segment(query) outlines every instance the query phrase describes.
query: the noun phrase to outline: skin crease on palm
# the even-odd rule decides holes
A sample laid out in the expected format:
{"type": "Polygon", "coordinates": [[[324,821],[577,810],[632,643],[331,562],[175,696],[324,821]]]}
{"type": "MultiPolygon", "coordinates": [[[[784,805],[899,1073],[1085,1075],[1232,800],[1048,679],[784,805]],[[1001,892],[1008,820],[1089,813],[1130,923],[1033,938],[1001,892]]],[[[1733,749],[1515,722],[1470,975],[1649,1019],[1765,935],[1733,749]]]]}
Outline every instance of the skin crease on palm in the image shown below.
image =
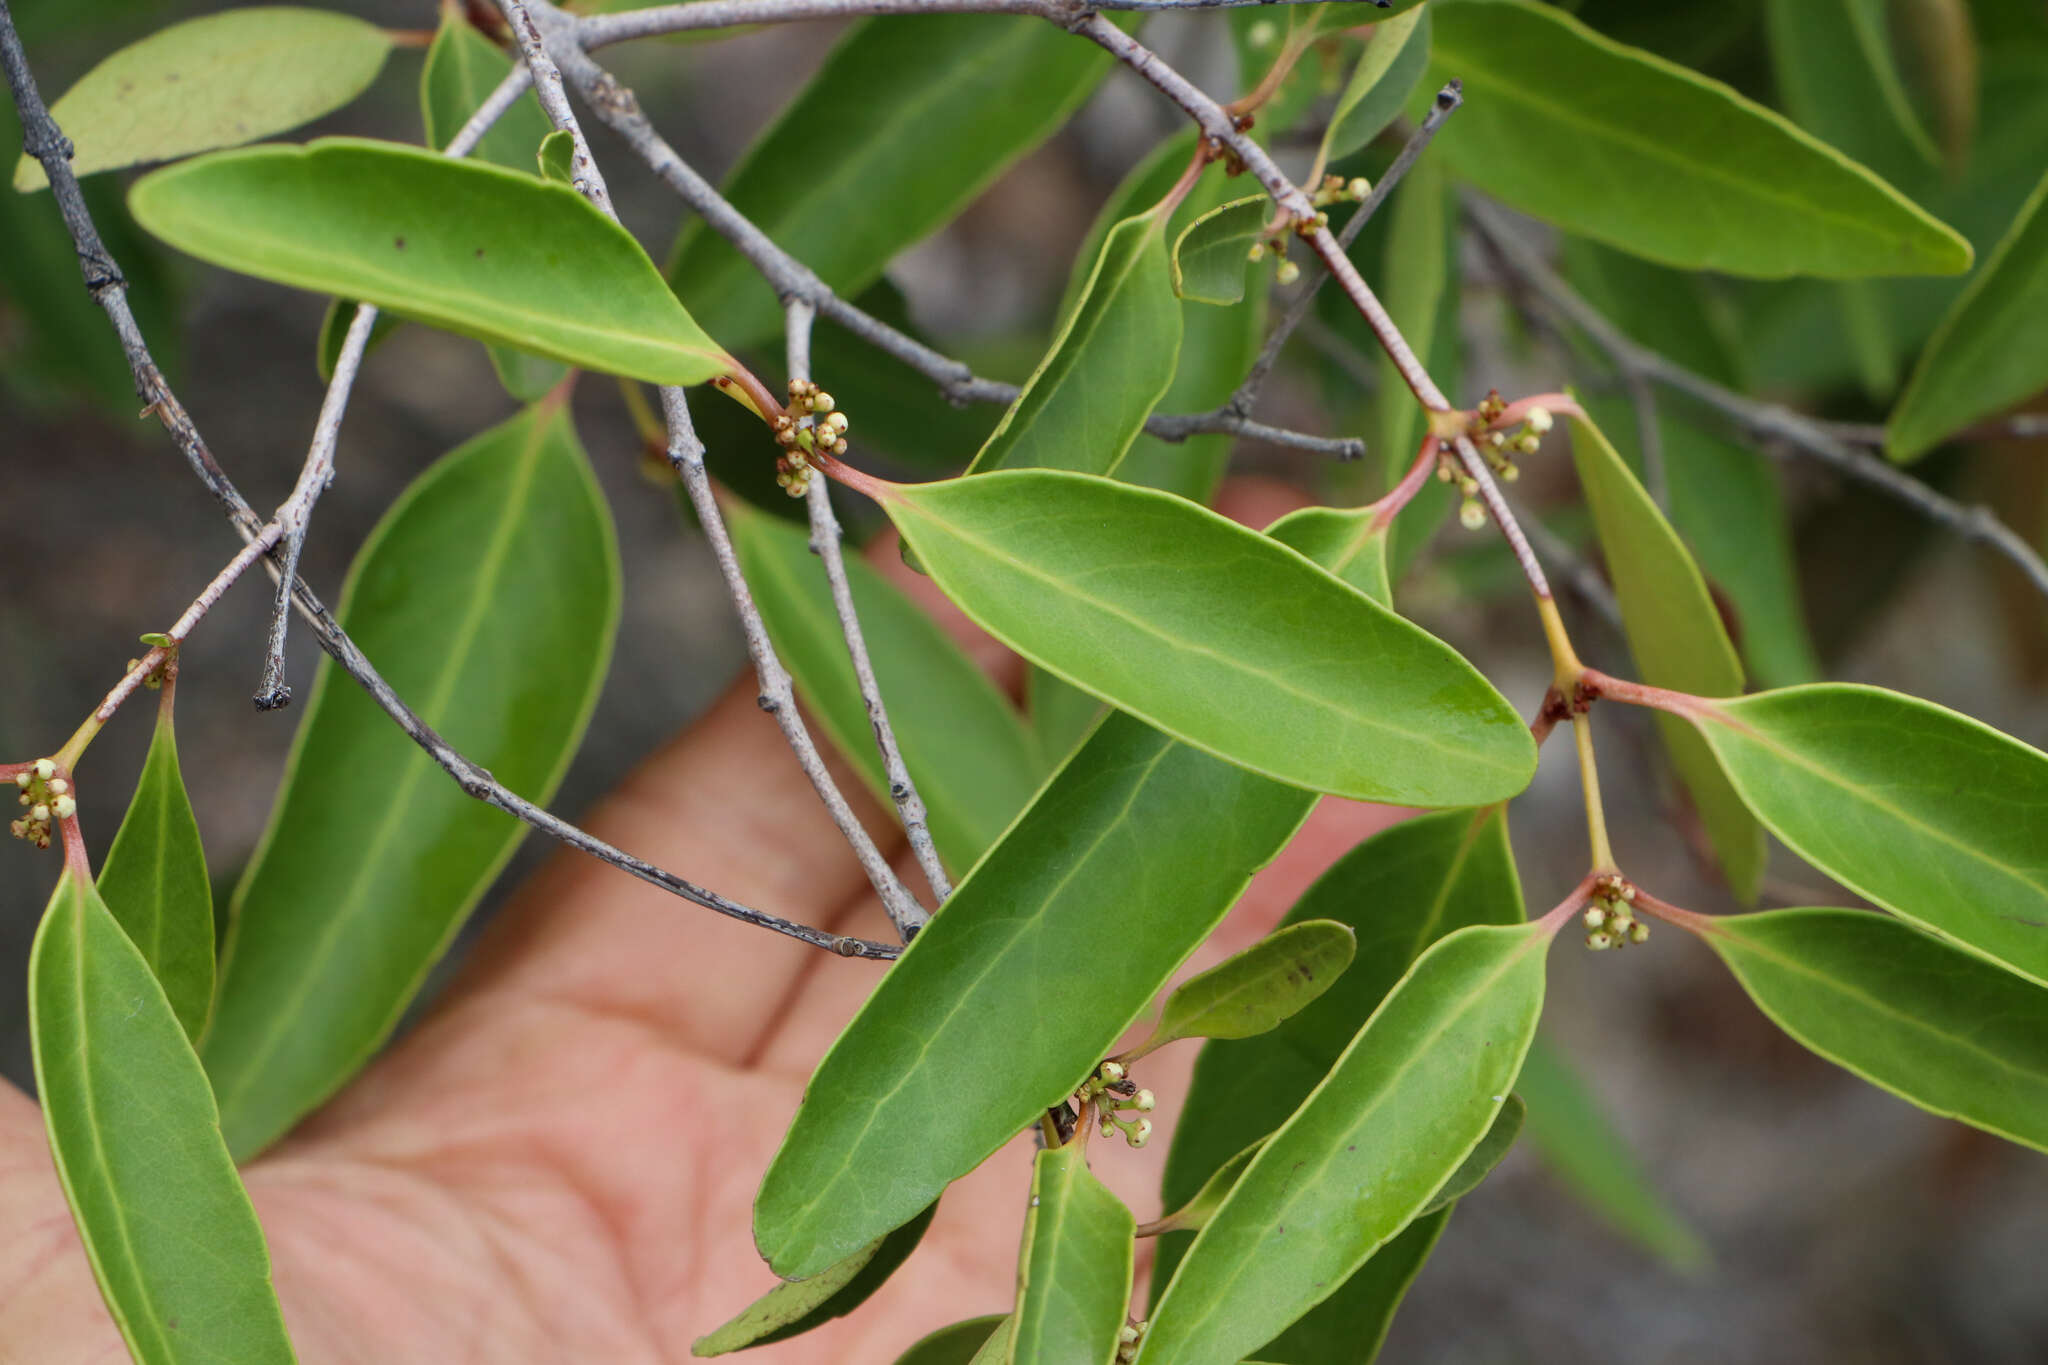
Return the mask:
{"type": "MultiPolygon", "coordinates": [[[[775,1283],[750,1243],[750,1201],[816,1061],[874,984],[883,965],[838,958],[694,908],[584,856],[559,851],[512,899],[428,1019],[245,1174],[269,1240],[284,1311],[304,1365],[582,1365],[687,1361],[690,1344],[775,1283]]],[[[886,939],[885,916],[755,699],[748,676],[588,815],[601,837],[750,904],[845,932],[886,939]]],[[[1025,1134],[951,1189],[919,1250],[861,1310],[816,1332],[744,1355],[759,1365],[886,1365],[925,1332],[961,1318],[1009,1309],[1033,1145],[1025,1134]]],[[[53,1173],[38,1109],[17,1090],[0,1088],[0,1364],[69,1365],[125,1361],[53,1173]]],[[[1289,848],[1261,874],[1189,970],[1210,965],[1266,933],[1328,862],[1400,813],[1326,798],[1289,848]]],[[[1098,1140],[1095,1168],[1143,1220],[1158,1214],[1158,1176],[1196,1046],[1181,1043],[1144,1061],[1136,1077],[1159,1094],[1158,1133],[1142,1152],[1098,1140]]],[[[1006,686],[1016,687],[1018,662],[973,629],[885,544],[874,559],[930,608],[1006,686]]],[[[1301,502],[1279,485],[1239,482],[1225,489],[1223,511],[1260,526],[1301,502]]],[[[877,834],[894,826],[875,804],[858,803],[877,834]]],[[[838,764],[840,786],[858,800],[860,783],[838,764]]]]}

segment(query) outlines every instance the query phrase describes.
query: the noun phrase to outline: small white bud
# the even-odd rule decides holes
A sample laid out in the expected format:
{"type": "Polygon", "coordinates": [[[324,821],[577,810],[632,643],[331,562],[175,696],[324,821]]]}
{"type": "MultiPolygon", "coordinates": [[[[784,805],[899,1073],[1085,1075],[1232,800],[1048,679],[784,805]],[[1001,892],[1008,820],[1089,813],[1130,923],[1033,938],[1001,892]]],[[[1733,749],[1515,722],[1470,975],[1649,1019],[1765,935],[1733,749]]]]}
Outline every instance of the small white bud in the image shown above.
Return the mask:
{"type": "Polygon", "coordinates": [[[1127,1072],[1123,1065],[1113,1060],[1102,1064],[1100,1068],[1100,1075],[1104,1081],[1113,1083],[1125,1079],[1127,1072]]]}
{"type": "Polygon", "coordinates": [[[1254,50],[1262,50],[1272,45],[1278,37],[1277,26],[1270,21],[1260,21],[1252,25],[1246,35],[1247,45],[1254,50]]]}
{"type": "Polygon", "coordinates": [[[68,795],[58,796],[54,804],[54,809],[57,816],[62,819],[71,819],[75,814],[77,809],[75,799],[68,795]]]}
{"type": "Polygon", "coordinates": [[[810,406],[815,413],[828,413],[836,408],[836,404],[831,395],[819,391],[810,398],[810,406]]]}
{"type": "Polygon", "coordinates": [[[55,765],[50,759],[44,758],[36,761],[34,768],[35,776],[40,779],[46,781],[55,776],[55,765]]]}
{"type": "Polygon", "coordinates": [[[38,803],[32,807],[30,813],[31,820],[36,823],[46,823],[50,817],[50,809],[48,805],[38,803]]]}
{"type": "Polygon", "coordinates": [[[1639,944],[1645,942],[1649,936],[1649,925],[1640,921],[1631,923],[1628,931],[1628,935],[1631,942],[1639,944]]]}
{"type": "Polygon", "coordinates": [[[1468,499],[1461,506],[1459,516],[1460,522],[1467,530],[1480,530],[1486,523],[1486,512],[1478,501],[1468,499]]]}
{"type": "Polygon", "coordinates": [[[52,778],[48,784],[50,792],[55,795],[62,795],[70,790],[68,782],[61,778],[52,778]]]}
{"type": "Polygon", "coordinates": [[[1148,1089],[1139,1089],[1132,1101],[1132,1107],[1141,1112],[1149,1112],[1154,1109],[1156,1100],[1153,1092],[1148,1089]]]}
{"type": "Polygon", "coordinates": [[[1553,415],[1544,407],[1533,407],[1527,412],[1525,419],[1531,430],[1538,434],[1547,433],[1554,425],[1553,415]]]}
{"type": "Polygon", "coordinates": [[[1371,189],[1369,182],[1362,177],[1351,179],[1346,188],[1347,193],[1353,200],[1361,200],[1369,196],[1371,189]]]}
{"type": "Polygon", "coordinates": [[[1120,1328],[1118,1338],[1120,1343],[1128,1344],[1138,1341],[1139,1333],[1135,1327],[1127,1323],[1120,1328]]]}
{"type": "Polygon", "coordinates": [[[1506,464],[1499,471],[1499,476],[1502,482],[1512,483],[1519,479],[1519,467],[1512,464],[1506,464]]]}
{"type": "Polygon", "coordinates": [[[1588,906],[1583,915],[1583,923],[1588,930],[1600,930],[1606,925],[1608,916],[1605,911],[1597,906],[1588,906]]]}
{"type": "Polygon", "coordinates": [[[29,786],[33,778],[29,770],[25,769],[16,774],[15,779],[17,786],[24,789],[29,786]]]}
{"type": "Polygon", "coordinates": [[[1592,951],[1604,951],[1614,946],[1614,939],[1604,931],[1597,931],[1588,935],[1586,939],[1586,946],[1592,951]]]}
{"type": "Polygon", "coordinates": [[[1277,269],[1276,276],[1278,283],[1283,286],[1293,285],[1300,276],[1300,267],[1292,261],[1282,261],[1277,269]]]}
{"type": "Polygon", "coordinates": [[[1262,242],[1254,242],[1247,252],[1247,260],[1254,263],[1262,260],[1266,253],[1266,245],[1262,242]]]}
{"type": "Polygon", "coordinates": [[[1143,1147],[1149,1139],[1153,1128],[1152,1122],[1148,1119],[1139,1121],[1129,1141],[1129,1145],[1134,1149],[1143,1147]]]}

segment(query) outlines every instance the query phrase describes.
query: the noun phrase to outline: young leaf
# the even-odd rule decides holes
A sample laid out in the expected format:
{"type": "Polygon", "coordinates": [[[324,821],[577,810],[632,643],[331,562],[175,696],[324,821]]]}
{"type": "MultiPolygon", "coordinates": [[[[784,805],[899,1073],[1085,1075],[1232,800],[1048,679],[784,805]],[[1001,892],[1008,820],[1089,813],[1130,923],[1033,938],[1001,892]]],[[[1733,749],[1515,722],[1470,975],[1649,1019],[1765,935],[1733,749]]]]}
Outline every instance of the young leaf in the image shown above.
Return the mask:
{"type": "Polygon", "coordinates": [[[570,185],[574,183],[573,161],[574,151],[574,137],[565,130],[552,130],[538,144],[537,161],[541,177],[555,183],[570,185]]]}
{"type": "Polygon", "coordinates": [[[1266,528],[1265,534],[1308,557],[1382,606],[1392,609],[1388,559],[1390,525],[1380,525],[1372,507],[1344,508],[1312,506],[1288,513],[1266,528]]]}
{"type": "Polygon", "coordinates": [[[221,1135],[210,1089],[181,1023],[146,962],[91,886],[64,874],[34,939],[29,966],[29,1009],[36,1080],[57,1172],[103,1297],[139,1365],[190,1365],[227,1360],[288,1365],[294,1357],[274,1292],[263,1234],[221,1135]]]}
{"type": "MultiPolygon", "coordinates": [[[[901,15],[853,25],[806,89],[751,147],[723,189],[733,206],[844,296],[856,295],[877,278],[889,259],[946,223],[1010,165],[1060,127],[1107,73],[1110,57],[1033,16],[901,15]]],[[[694,218],[679,237],[669,273],[678,293],[729,346],[750,346],[780,332],[782,314],[773,290],[724,238],[694,218]]]]}
{"type": "MultiPolygon", "coordinates": [[[[235,893],[214,1020],[203,1049],[231,1150],[244,1159],[254,1155],[353,1076],[388,1036],[470,910],[518,845],[524,826],[466,795],[360,690],[323,663],[263,843],[235,893]]],[[[379,523],[355,561],[339,612],[340,621],[426,723],[510,788],[540,803],[550,798],[574,753],[604,677],[619,611],[620,583],[610,517],[561,402],[532,408],[455,450],[421,475],[379,523]]]]}
{"type": "Polygon", "coordinates": [[[181,775],[170,710],[160,708],[152,742],[127,813],[109,849],[98,878],[99,893],[156,977],[188,1038],[196,1041],[203,1029],[213,1000],[215,931],[211,888],[200,834],[181,775]]]}
{"type": "Polygon", "coordinates": [[[1375,27],[1367,40],[1364,53],[1339,96],[1323,137],[1322,154],[1325,164],[1347,156],[1379,136],[1403,108],[1427,68],[1431,43],[1431,28],[1428,8],[1416,7],[1375,27]]]}
{"type": "Polygon", "coordinates": [[[1115,470],[1174,377],[1181,338],[1181,311],[1167,267],[1163,212],[1157,208],[1119,223],[1109,232],[1086,287],[1043,360],[967,470],[969,474],[1008,468],[1058,468],[1108,475],[1115,470]]]}
{"type": "Polygon", "coordinates": [[[1009,1317],[1002,1315],[991,1315],[955,1323],[931,1333],[914,1345],[896,1361],[896,1365],[973,1365],[984,1347],[997,1343],[999,1352],[993,1365],[1003,1365],[1001,1354],[1007,1346],[1009,1317]]]}
{"type": "MultiPolygon", "coordinates": [[[[928,616],[858,558],[849,556],[847,570],[880,687],[908,767],[926,803],[934,840],[948,864],[964,872],[999,836],[1036,790],[1045,772],[1018,714],[988,678],[928,616]]],[[[804,529],[735,505],[727,519],[737,553],[778,651],[833,741],[881,799],[887,800],[888,785],[825,578],[804,529]]]]}
{"type": "Polygon", "coordinates": [[[1357,938],[1350,926],[1330,920],[1308,920],[1283,927],[1227,960],[1181,984],[1165,1000],[1157,1029],[1140,1051],[1146,1054],[1170,1042],[1192,1037],[1241,1039],[1261,1034],[1279,1025],[1328,990],[1353,960],[1357,938]]]}
{"type": "MultiPolygon", "coordinates": [[[[1162,1180],[1162,1203],[1170,1209],[1189,1203],[1239,1155],[1262,1139],[1321,1083],[1349,1041],[1422,951],[1441,936],[1465,925],[1518,923],[1524,910],[1501,809],[1442,812],[1411,819],[1371,837],[1333,864],[1288,914],[1287,925],[1325,916],[1351,925],[1359,936],[1359,952],[1340,989],[1326,994],[1269,1033],[1239,1041],[1211,1041],[1200,1052],[1162,1180]]],[[[1417,1231],[1431,1219],[1419,1220],[1285,1335],[1285,1342],[1377,1342],[1437,1233],[1417,1231]]],[[[1184,1236],[1162,1237],[1151,1290],[1155,1306],[1186,1248],[1184,1236]]],[[[1331,1355],[1274,1353],[1273,1359],[1317,1361],[1331,1355]]]]}
{"type": "MultiPolygon", "coordinates": [[[[509,57],[470,23],[461,2],[443,0],[440,25],[425,57],[420,79],[420,100],[426,145],[436,150],[444,149],[513,67],[509,57]]],[[[554,129],[530,90],[515,101],[481,139],[470,155],[474,159],[533,174],[535,150],[554,129]]]]}
{"type": "Polygon", "coordinates": [[[1132,1287],[1134,1264],[1134,1221],[1130,1212],[1089,1170],[1084,1142],[1077,1141],[1037,1153],[1019,1263],[1017,1299],[1009,1358],[1020,1365],[1059,1362],[1075,1365],[1113,1365],[1132,1287]]]}
{"type": "Polygon", "coordinates": [[[139,222],[180,250],[226,268],[306,289],[362,299],[414,319],[582,366],[665,384],[696,384],[726,371],[732,362],[677,303],[633,237],[575,191],[534,177],[396,144],[333,137],[301,147],[274,145],[211,154],[154,172],[132,187],[129,203],[139,222]]]}
{"type": "Polygon", "coordinates": [[[1925,701],[1869,686],[1821,683],[1710,703],[1695,722],[1742,798],[1772,832],[1806,860],[1873,902],[2040,983],[2048,981],[2048,755],[1976,721],[1925,701]]]}
{"type": "Polygon", "coordinates": [[[692,1356],[711,1357],[784,1340],[804,1333],[857,1309],[899,1268],[920,1243],[936,1212],[936,1202],[907,1224],[883,1236],[815,1277],[780,1283],[719,1328],[692,1343],[692,1356]]]}
{"type": "Polygon", "coordinates": [[[1527,785],[1535,754],[1525,725],[1488,682],[1445,645],[1270,539],[1176,497],[1054,470],[1005,472],[916,486],[864,481],[941,587],[985,629],[1033,661],[1185,741],[1282,782],[1351,797],[1419,806],[1500,800],[1527,785]]]}
{"type": "Polygon", "coordinates": [[[1238,199],[1204,213],[1181,232],[1174,245],[1172,256],[1172,287],[1186,301],[1228,306],[1243,301],[1247,279],[1255,267],[1248,252],[1261,241],[1272,218],[1271,200],[1262,194],[1238,199]]]}
{"type": "Polygon", "coordinates": [[[1108,718],[959,886],[945,908],[913,940],[821,1062],[760,1190],[755,1209],[755,1241],[777,1274],[795,1278],[817,1273],[910,1216],[1078,1086],[1241,893],[1251,874],[1283,846],[1315,802],[1311,795],[1263,780],[1171,740],[1124,714],[1108,718]],[[1089,972],[1045,975],[1029,967],[1053,959],[1091,964],[1089,972]]]}
{"type": "Polygon", "coordinates": [[[1266,1143],[1189,1249],[1154,1312],[1137,1361],[1178,1365],[1230,1365],[1272,1338],[1335,1290],[1377,1250],[1417,1217],[1485,1136],[1506,1100],[1534,1031],[1544,990],[1544,954],[1553,926],[1535,923],[1512,927],[1476,926],[1460,929],[1428,949],[1387,997],[1315,1091],[1266,1143]]]}
{"type": "Polygon", "coordinates": [[[1857,910],[1815,908],[1711,918],[1701,928],[1701,938],[1720,955],[1764,1013],[1799,1042],[1872,1083],[1940,1116],[1952,1117],[2021,1144],[2048,1152],[2048,997],[2041,989],[1888,917],[1857,910]]]}
{"type": "Polygon", "coordinates": [[[1425,89],[1456,75],[1465,81],[1466,107],[1432,146],[1432,154],[1506,203],[1565,228],[1672,266],[1767,278],[1805,274],[1831,278],[1962,272],[1972,259],[1968,243],[1873,173],[1716,80],[1601,36],[1561,10],[1523,0],[1469,0],[1435,10],[1431,74],[1425,89]]]}
{"type": "Polygon", "coordinates": [[[2038,392],[2048,380],[2048,175],[2043,176],[1996,248],[1949,311],[1928,345],[1887,425],[1886,453],[1901,461],[1917,458],[1953,433],[2038,392]]]}
{"type": "Polygon", "coordinates": [[[1539,1037],[1527,1056],[1516,1090],[1526,1103],[1526,1132],[1553,1172],[1609,1226],[1678,1271],[1689,1272],[1704,1266],[1709,1258],[1704,1244],[1652,1184],[1625,1139],[1617,1132],[1586,1083],[1543,1037],[1539,1037]]]}
{"type": "MultiPolygon", "coordinates": [[[[1631,652],[1645,682],[1702,696],[1728,696],[1741,692],[1744,676],[1737,656],[1691,554],[1599,429],[1588,420],[1573,419],[1573,457],[1620,605],[1631,652]]],[[[1690,795],[1733,891],[1745,901],[1755,898],[1767,852],[1762,829],[1737,797],[1704,745],[1683,721],[1660,714],[1657,725],[1673,765],[1690,795]]]]}
{"type": "Polygon", "coordinates": [[[1511,1093],[1503,1103],[1486,1133],[1479,1143],[1425,1205],[1421,1217],[1445,1209],[1474,1191],[1506,1156],[1522,1130],[1526,1112],[1524,1101],[1511,1093]]]}
{"type": "MultiPolygon", "coordinates": [[[[392,39],[385,30],[352,16],[315,9],[277,6],[236,9],[171,25],[107,57],[55,102],[50,112],[74,145],[73,170],[80,175],[242,144],[304,124],[352,101],[375,80],[389,53],[392,39]]],[[[23,154],[14,170],[14,188],[25,193],[48,185],[41,164],[23,154]]]]}

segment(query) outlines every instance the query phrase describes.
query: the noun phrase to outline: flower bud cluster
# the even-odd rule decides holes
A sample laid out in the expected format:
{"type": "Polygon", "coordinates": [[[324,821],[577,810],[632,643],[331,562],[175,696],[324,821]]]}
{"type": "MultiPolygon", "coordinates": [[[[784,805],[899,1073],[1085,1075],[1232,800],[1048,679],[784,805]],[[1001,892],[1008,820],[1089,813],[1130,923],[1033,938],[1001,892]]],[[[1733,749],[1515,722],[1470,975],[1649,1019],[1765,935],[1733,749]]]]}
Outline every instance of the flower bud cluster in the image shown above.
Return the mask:
{"type": "Polygon", "coordinates": [[[1154,1110],[1156,1099],[1151,1090],[1140,1088],[1128,1078],[1126,1066],[1116,1061],[1105,1061],[1082,1085],[1072,1100],[1077,1111],[1090,1102],[1096,1104],[1100,1117],[1100,1132],[1105,1138],[1120,1130],[1131,1147],[1142,1148],[1149,1139],[1153,1127],[1152,1120],[1141,1116],[1154,1110]],[[1127,1120],[1118,1113],[1126,1108],[1142,1117],[1127,1120]]]}
{"type": "Polygon", "coordinates": [[[1135,1360],[1150,1322],[1145,1319],[1137,1319],[1126,1323],[1119,1331],[1117,1352],[1115,1358],[1117,1365],[1126,1365],[1135,1360]]]}
{"type": "MultiPolygon", "coordinates": [[[[1478,450],[1501,482],[1515,482],[1520,474],[1514,457],[1534,455],[1539,450],[1542,436],[1554,426],[1554,415],[1541,406],[1528,409],[1520,426],[1512,429],[1496,427],[1510,406],[1492,389],[1472,412],[1468,432],[1478,450]]],[[[1464,500],[1460,509],[1460,521],[1467,529],[1476,530],[1484,526],[1487,512],[1478,500],[1478,482],[1448,457],[1439,462],[1438,475],[1443,481],[1456,483],[1464,500]]]]}
{"type": "Polygon", "coordinates": [[[19,804],[27,809],[24,816],[11,822],[10,829],[14,836],[41,848],[50,847],[52,826],[55,822],[71,818],[76,812],[76,801],[68,781],[57,774],[56,764],[50,759],[44,757],[15,775],[19,804]]]}
{"type": "Polygon", "coordinates": [[[1582,915],[1582,922],[1586,930],[1586,946],[1594,952],[1644,943],[1649,935],[1648,925],[1633,916],[1633,903],[1637,896],[1636,888],[1623,877],[1611,874],[1597,879],[1591,900],[1582,915]]]}
{"type": "Polygon", "coordinates": [[[851,425],[845,414],[837,410],[835,400],[812,381],[792,379],[789,383],[789,402],[783,413],[772,421],[776,443],[785,449],[777,464],[777,483],[792,497],[805,497],[814,468],[808,456],[817,452],[845,455],[849,447],[844,435],[851,425]]]}

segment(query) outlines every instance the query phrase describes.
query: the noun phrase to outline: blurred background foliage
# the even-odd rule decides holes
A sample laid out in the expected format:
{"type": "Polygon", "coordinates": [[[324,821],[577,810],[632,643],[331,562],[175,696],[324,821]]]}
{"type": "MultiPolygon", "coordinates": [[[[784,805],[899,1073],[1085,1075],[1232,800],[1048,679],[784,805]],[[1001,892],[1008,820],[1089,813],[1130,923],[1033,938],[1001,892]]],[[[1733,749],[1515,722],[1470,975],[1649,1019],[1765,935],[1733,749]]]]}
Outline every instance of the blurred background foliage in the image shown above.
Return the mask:
{"type": "MultiPolygon", "coordinates": [[[[1609,1231],[1523,1150],[1464,1207],[1392,1329],[1388,1361],[2017,1362],[2048,1359],[2048,1301],[2038,1290],[2048,1171],[2027,1153],[1922,1114],[1805,1055],[1757,1016],[1708,956],[1670,936],[1626,966],[1557,954],[1551,1026],[1712,1259],[1683,1274],[1609,1231]]],[[[86,296],[49,197],[0,190],[0,707],[0,753],[46,753],[229,553],[234,537],[137,401],[113,335],[86,296]]],[[[1822,675],[1893,686],[1971,713],[2039,746],[2048,739],[2048,612],[2013,571],[1860,486],[1759,452],[1673,394],[1658,403],[1672,514],[1716,585],[1755,681],[1774,685],[1822,675]]],[[[1870,165],[1987,254],[2048,165],[2048,5],[2038,0],[1894,0],[1857,49],[1831,24],[1854,8],[1808,0],[1582,0],[1562,5],[1602,32],[1724,80],[1870,165]]],[[[1742,281],[1670,271],[1530,225],[1570,282],[1626,331],[1712,379],[1840,421],[1881,422],[1922,344],[1969,277],[1843,283],[1742,281]]],[[[861,302],[995,377],[1021,382],[1046,344],[1077,253],[1125,174],[1181,129],[1176,113],[1132,80],[1111,78],[1060,134],[1008,171],[952,224],[899,259],[861,302]]],[[[87,195],[157,357],[219,457],[259,506],[289,489],[323,389],[314,362],[324,301],[179,260],[133,227],[117,172],[88,179],[87,195]]],[[[557,806],[573,815],[733,678],[742,655],[715,572],[644,453],[613,385],[590,379],[576,393],[576,417],[618,519],[627,573],[625,628],[598,715],[557,806]]],[[[1354,254],[1383,295],[1430,317],[1427,359],[1454,401],[1578,383],[1626,449],[1634,418],[1603,357],[1527,323],[1494,261],[1460,226],[1456,187],[1428,161],[1368,230],[1354,254]]],[[[369,360],[341,441],[340,480],[322,504],[304,572],[331,597],[370,524],[420,467],[514,408],[477,345],[404,326],[369,360]]],[[[267,594],[241,589],[186,647],[179,710],[188,778],[223,889],[238,873],[262,827],[295,718],[250,709],[267,594]]],[[[824,58],[834,26],[803,25],[706,42],[642,42],[607,56],[683,156],[716,180],[824,58]]],[[[1259,414],[1277,425],[1367,435],[1375,452],[1353,467],[1239,442],[1230,467],[1335,499],[1370,497],[1412,449],[1412,408],[1375,401],[1385,373],[1363,326],[1330,292],[1285,358],[1259,414]]],[[[1537,696],[1549,671],[1517,577],[1495,537],[1462,533],[1453,520],[1410,544],[1402,608],[1467,653],[1512,696],[1537,696]]],[[[964,464],[1000,413],[950,408],[920,379],[821,327],[816,371],[853,413],[865,454],[918,472],[964,464]]],[[[1621,711],[1606,750],[1615,835],[1633,873],[1688,905],[1726,906],[1641,717],[1621,711]]],[[[20,0],[13,7],[38,78],[53,96],[114,48],[211,5],[167,0],[20,0]]],[[[2034,544],[2048,539],[2048,449],[2007,440],[1952,444],[1914,468],[1938,489],[1992,506],[2034,544]]],[[[1514,837],[1532,896],[1575,879],[1580,837],[1575,775],[1553,762],[1515,810],[1514,837]]],[[[1258,15],[1155,18],[1146,37],[1212,93],[1233,94],[1258,15]]],[[[418,141],[419,47],[398,50],[366,97],[293,138],[336,132],[418,141]]],[[[55,865],[12,840],[0,849],[0,979],[17,980],[55,865]]],[[[660,260],[681,225],[677,204],[599,129],[596,148],[626,221],[660,260]]],[[[117,824],[149,727],[128,717],[104,737],[80,805],[100,838],[117,824]]],[[[695,406],[730,481],[773,502],[767,445],[737,409],[709,398],[695,406]]],[[[1586,519],[1563,459],[1532,460],[1516,495],[1564,545],[1586,554],[1586,519]]],[[[1271,135],[1290,170],[1305,168],[1343,71],[1309,65],[1298,95],[1301,130],[1271,135]]],[[[1627,673],[1624,645],[1584,599],[1564,600],[1588,663],[1627,673]]],[[[422,35],[438,21],[435,0],[354,0],[334,7],[422,35]]],[[[0,989],[0,1072],[27,1082],[22,992],[0,989]]],[[[1785,860],[1765,903],[1846,900],[1785,860]]],[[[1399,144],[1399,128],[1335,169],[1375,176],[1399,144]]],[[[303,696],[316,659],[301,634],[290,679],[303,696]]],[[[19,145],[11,111],[0,111],[0,147],[19,145]]]]}

